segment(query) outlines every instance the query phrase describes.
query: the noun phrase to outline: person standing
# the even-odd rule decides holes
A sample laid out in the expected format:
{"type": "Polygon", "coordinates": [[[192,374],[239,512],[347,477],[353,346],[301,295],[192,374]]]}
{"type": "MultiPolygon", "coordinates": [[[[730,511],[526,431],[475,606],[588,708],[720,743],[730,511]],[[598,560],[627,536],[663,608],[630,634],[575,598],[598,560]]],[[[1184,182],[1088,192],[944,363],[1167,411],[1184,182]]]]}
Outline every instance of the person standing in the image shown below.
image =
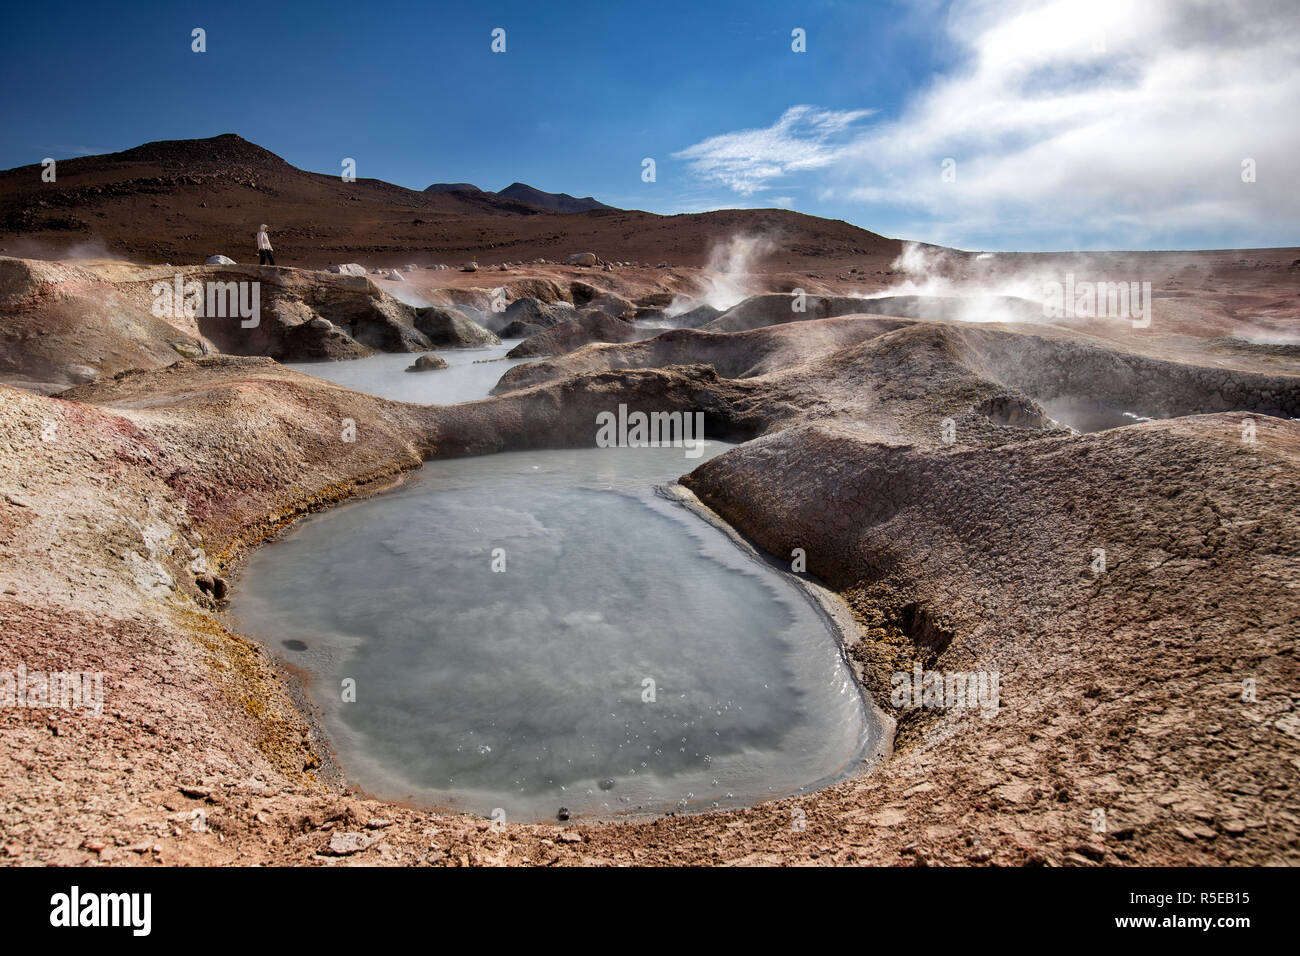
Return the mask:
{"type": "Polygon", "coordinates": [[[256,242],[259,255],[259,265],[275,265],[272,247],[269,237],[267,224],[261,224],[259,230],[256,235],[256,242]]]}

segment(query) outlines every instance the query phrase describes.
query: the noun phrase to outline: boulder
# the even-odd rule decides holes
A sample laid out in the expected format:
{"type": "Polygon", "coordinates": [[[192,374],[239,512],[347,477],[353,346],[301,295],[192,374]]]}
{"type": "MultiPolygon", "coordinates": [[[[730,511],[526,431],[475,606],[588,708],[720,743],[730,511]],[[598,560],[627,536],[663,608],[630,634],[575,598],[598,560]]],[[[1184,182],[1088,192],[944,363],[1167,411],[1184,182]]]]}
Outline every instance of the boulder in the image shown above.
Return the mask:
{"type": "Polygon", "coordinates": [[[476,261],[471,261],[466,263],[461,267],[461,271],[469,273],[478,272],[479,267],[476,261]]]}
{"type": "Polygon", "coordinates": [[[209,257],[205,260],[205,264],[210,265],[232,265],[236,264],[234,260],[224,255],[217,254],[209,257]]]}
{"type": "Polygon", "coordinates": [[[597,309],[611,316],[619,317],[632,318],[636,310],[630,301],[614,293],[606,292],[597,295],[586,302],[585,307],[597,309]]]}
{"type": "Polygon", "coordinates": [[[515,320],[500,328],[499,335],[501,339],[508,339],[527,338],[546,331],[545,327],[522,320],[515,320]]]}
{"type": "Polygon", "coordinates": [[[405,370],[408,372],[420,372],[444,369],[448,367],[446,361],[434,354],[430,353],[418,357],[414,363],[405,370]]]}
{"type": "Polygon", "coordinates": [[[472,320],[460,310],[434,306],[415,309],[414,327],[426,336],[435,347],[469,347],[499,344],[500,340],[497,336],[472,320]]]}
{"type": "Polygon", "coordinates": [[[566,265],[593,266],[599,265],[599,260],[595,253],[591,252],[571,253],[566,259],[566,265]]]}
{"type": "Polygon", "coordinates": [[[356,276],[365,276],[367,273],[365,267],[356,263],[348,263],[331,265],[326,271],[333,274],[356,276]]]}
{"type": "Polygon", "coordinates": [[[387,278],[391,281],[405,281],[403,275],[396,270],[392,270],[387,274],[387,278]]]}
{"type": "Polygon", "coordinates": [[[643,337],[643,333],[633,325],[599,310],[594,309],[586,311],[576,318],[559,323],[552,327],[532,335],[509,352],[507,358],[520,358],[557,355],[569,352],[591,342],[620,343],[629,342],[643,337]]]}
{"type": "MultiPolygon", "coordinates": [[[[575,310],[566,303],[546,303],[531,297],[523,297],[516,300],[508,305],[504,312],[500,314],[507,327],[519,323],[535,326],[541,329],[549,328],[563,321],[577,318],[575,310]]],[[[505,333],[503,328],[502,337],[513,337],[505,333]]]]}

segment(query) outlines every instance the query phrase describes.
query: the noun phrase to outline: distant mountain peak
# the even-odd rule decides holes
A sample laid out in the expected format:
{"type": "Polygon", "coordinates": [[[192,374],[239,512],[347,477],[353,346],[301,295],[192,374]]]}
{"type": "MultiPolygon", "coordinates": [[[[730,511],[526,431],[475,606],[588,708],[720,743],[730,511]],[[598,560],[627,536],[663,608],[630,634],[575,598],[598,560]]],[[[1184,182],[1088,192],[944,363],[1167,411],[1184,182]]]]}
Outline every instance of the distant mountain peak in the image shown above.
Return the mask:
{"type": "Polygon", "coordinates": [[[499,192],[484,191],[470,183],[435,183],[425,188],[424,193],[437,193],[458,192],[496,197],[526,204],[553,212],[572,213],[615,208],[599,202],[592,197],[577,198],[565,193],[549,193],[520,182],[515,182],[499,192]]]}
{"type": "Polygon", "coordinates": [[[469,183],[434,183],[425,188],[424,192],[428,193],[433,192],[462,192],[475,193],[484,192],[478,187],[469,183]]]}
{"type": "Polygon", "coordinates": [[[602,203],[591,197],[577,198],[565,193],[549,193],[516,181],[496,194],[501,197],[529,203],[553,211],[565,213],[572,213],[615,208],[602,203]]]}
{"type": "Polygon", "coordinates": [[[210,138],[154,141],[109,156],[114,160],[121,162],[150,162],[165,166],[192,165],[244,164],[282,168],[289,167],[288,163],[276,154],[233,133],[225,133],[210,138]]]}

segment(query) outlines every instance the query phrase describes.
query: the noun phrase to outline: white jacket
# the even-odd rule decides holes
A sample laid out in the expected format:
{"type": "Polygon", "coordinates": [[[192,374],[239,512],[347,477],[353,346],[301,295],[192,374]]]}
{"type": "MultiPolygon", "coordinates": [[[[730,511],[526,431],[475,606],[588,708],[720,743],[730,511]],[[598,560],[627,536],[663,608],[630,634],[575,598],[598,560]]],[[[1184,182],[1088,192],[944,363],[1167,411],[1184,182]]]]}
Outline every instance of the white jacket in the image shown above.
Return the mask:
{"type": "Polygon", "coordinates": [[[256,233],[257,250],[272,250],[272,246],[266,229],[264,227],[256,233]]]}

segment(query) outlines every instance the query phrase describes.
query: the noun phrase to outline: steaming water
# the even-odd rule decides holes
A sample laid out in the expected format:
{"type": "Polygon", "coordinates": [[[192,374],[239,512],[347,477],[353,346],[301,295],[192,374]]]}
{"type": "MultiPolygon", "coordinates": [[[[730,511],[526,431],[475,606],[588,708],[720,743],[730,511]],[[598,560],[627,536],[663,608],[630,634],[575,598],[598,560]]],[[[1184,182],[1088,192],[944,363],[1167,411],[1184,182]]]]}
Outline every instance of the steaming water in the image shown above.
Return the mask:
{"type": "Polygon", "coordinates": [[[1058,398],[1049,400],[1039,400],[1039,405],[1049,417],[1081,434],[1091,433],[1153,420],[1149,417],[1099,402],[1072,398],[1058,398]]]}
{"type": "Polygon", "coordinates": [[[395,400],[420,404],[447,404],[484,399],[506,370],[529,360],[504,358],[505,354],[523,339],[508,339],[499,345],[480,348],[446,348],[435,350],[448,364],[448,368],[429,372],[409,373],[405,371],[416,359],[417,353],[378,354],[360,359],[332,362],[290,363],[286,367],[365,393],[395,400]]]}
{"type": "MultiPolygon", "coordinates": [[[[820,611],[790,580],[748,556],[719,531],[652,489],[700,463],[676,448],[614,448],[516,453],[428,464],[416,480],[398,491],[310,518],[284,539],[254,554],[235,592],[238,624],[309,674],[309,689],[347,776],[375,795],[487,814],[501,807],[509,820],[553,819],[561,805],[578,814],[739,805],[820,785],[855,768],[868,742],[868,720],[855,682],[820,611]],[[356,679],[356,702],[340,701],[343,679],[356,679]],[[504,549],[505,572],[491,570],[495,548],[504,549]]],[[[709,442],[706,457],[725,450],[709,442]]]]}

